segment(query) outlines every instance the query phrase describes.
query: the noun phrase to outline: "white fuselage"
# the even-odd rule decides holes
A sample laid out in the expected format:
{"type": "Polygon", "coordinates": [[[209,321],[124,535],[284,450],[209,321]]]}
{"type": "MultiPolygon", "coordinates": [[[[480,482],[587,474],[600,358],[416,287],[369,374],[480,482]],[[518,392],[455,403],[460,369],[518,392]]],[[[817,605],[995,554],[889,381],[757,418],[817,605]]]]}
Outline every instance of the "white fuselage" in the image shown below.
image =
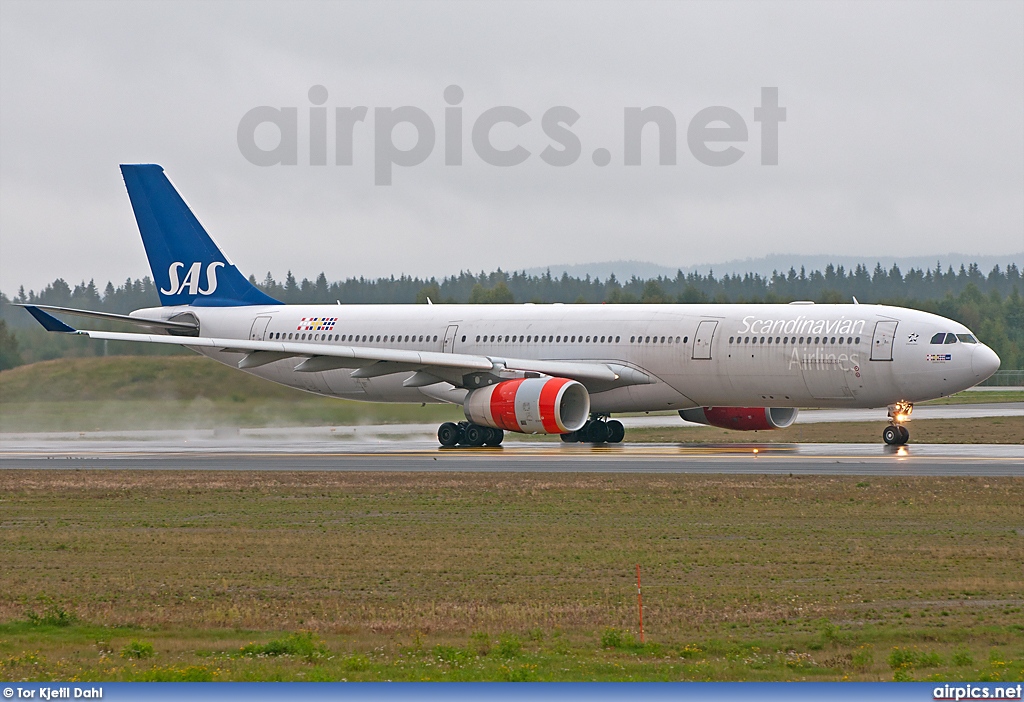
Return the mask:
{"type": "MultiPolygon", "coordinates": [[[[188,311],[198,320],[202,337],[254,340],[282,339],[303,342],[481,355],[496,358],[611,362],[640,370],[654,381],[591,393],[591,410],[598,413],[673,410],[703,406],[834,407],[882,407],[901,401],[917,402],[948,395],[978,384],[998,368],[998,358],[986,345],[968,342],[930,343],[937,333],[971,335],[962,324],[928,313],[889,306],[793,303],[780,305],[580,305],[558,304],[483,305],[285,305],[246,307],[168,307],[140,310],[134,315],[167,319],[188,311]]],[[[299,359],[288,358],[245,371],[278,383],[327,396],[374,402],[444,402],[435,389],[402,386],[412,371],[371,378],[354,378],[349,368],[315,372],[295,372],[299,359]]],[[[244,354],[197,348],[198,352],[235,367],[244,354]]]]}

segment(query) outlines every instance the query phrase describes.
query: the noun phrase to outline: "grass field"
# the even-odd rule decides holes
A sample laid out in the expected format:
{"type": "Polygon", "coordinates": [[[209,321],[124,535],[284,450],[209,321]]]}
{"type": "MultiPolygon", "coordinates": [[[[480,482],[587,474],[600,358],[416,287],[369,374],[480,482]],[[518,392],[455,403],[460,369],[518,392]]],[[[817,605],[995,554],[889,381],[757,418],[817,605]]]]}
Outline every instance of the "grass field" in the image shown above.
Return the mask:
{"type": "MultiPolygon", "coordinates": [[[[0,373],[0,432],[43,431],[76,431],[181,428],[350,425],[357,424],[432,423],[464,419],[460,408],[448,405],[411,405],[360,403],[320,397],[261,380],[199,356],[148,357],[126,356],[120,357],[65,359],[36,363],[0,373]]],[[[1024,390],[1005,392],[968,392],[940,400],[936,404],[986,402],[1024,401],[1024,390]]],[[[873,434],[880,434],[882,426],[871,425],[873,434]]]]}
{"type": "Polygon", "coordinates": [[[223,473],[7,470],[0,476],[0,679],[13,680],[707,680],[854,679],[1021,680],[1024,672],[1024,478],[886,478],[663,475],[223,473]],[[643,566],[646,644],[637,642],[635,568],[643,566]]]}

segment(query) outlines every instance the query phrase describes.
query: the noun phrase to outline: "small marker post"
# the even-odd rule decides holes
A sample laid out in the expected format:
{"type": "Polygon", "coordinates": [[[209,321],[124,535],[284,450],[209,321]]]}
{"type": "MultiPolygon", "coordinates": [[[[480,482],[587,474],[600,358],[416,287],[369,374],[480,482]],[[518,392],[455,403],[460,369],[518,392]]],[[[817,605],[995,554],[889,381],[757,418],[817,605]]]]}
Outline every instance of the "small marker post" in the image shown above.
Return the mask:
{"type": "Polygon", "coordinates": [[[639,629],[640,643],[644,644],[643,618],[642,599],[641,586],[640,565],[636,564],[637,584],[638,603],[639,619],[639,629]]]}

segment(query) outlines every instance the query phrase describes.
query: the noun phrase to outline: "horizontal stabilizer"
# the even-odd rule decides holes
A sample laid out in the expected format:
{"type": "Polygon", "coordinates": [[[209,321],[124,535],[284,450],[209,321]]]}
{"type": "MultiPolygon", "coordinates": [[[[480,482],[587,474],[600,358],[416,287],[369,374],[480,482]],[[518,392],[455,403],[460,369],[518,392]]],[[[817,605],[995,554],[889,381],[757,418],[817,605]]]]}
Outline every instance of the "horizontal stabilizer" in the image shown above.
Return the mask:
{"type": "Polygon", "coordinates": [[[29,305],[24,305],[25,309],[48,331],[66,333],[75,333],[77,330],[44,311],[37,306],[29,305]]]}
{"type": "Polygon", "coordinates": [[[198,329],[197,324],[174,321],[148,319],[119,314],[47,305],[27,305],[14,302],[15,306],[32,307],[41,310],[76,316],[122,322],[153,329],[166,329],[186,333],[195,333],[198,329]]]}

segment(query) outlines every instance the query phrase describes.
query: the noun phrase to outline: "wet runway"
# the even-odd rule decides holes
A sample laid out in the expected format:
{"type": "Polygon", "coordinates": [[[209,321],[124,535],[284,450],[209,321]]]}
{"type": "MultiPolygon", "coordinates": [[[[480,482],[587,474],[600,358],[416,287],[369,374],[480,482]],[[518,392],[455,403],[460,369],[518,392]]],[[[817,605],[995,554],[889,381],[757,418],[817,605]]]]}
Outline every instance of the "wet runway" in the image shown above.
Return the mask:
{"type": "MultiPolygon", "coordinates": [[[[598,446],[509,438],[501,448],[439,449],[435,438],[436,424],[389,425],[201,430],[113,431],[0,434],[0,469],[240,470],[420,471],[697,473],[849,475],[1024,476],[1024,445],[910,445],[898,448],[878,444],[629,444],[610,445],[598,446]]],[[[917,407],[914,419],[1024,415],[1024,402],[917,407]]],[[[884,426],[884,410],[812,410],[801,412],[798,422],[876,421],[884,426]]],[[[676,426],[696,428],[673,414],[622,417],[627,428],[676,426]]]]}
{"type": "Polygon", "coordinates": [[[1024,447],[1013,445],[912,445],[898,448],[875,444],[730,444],[726,445],[630,444],[595,446],[534,441],[509,441],[500,448],[442,449],[431,439],[418,436],[369,440],[321,429],[253,430],[217,437],[211,432],[148,432],[46,435],[51,439],[42,442],[39,435],[5,435],[0,445],[0,469],[145,470],[378,471],[479,472],[579,472],[836,475],[1024,476],[1024,447]]]}

